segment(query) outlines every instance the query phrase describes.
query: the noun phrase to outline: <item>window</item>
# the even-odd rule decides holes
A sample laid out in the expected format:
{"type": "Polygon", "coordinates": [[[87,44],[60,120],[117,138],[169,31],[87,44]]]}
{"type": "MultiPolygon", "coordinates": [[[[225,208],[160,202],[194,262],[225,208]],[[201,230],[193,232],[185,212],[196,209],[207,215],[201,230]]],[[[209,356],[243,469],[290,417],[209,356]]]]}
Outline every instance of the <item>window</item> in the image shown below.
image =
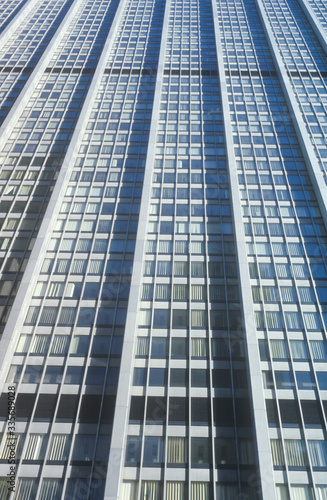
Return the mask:
{"type": "Polygon", "coordinates": [[[156,286],[155,299],[158,300],[162,300],[166,301],[170,300],[170,285],[166,284],[157,284],[156,286]]]}
{"type": "Polygon", "coordinates": [[[171,357],[174,358],[184,358],[186,357],[187,349],[187,339],[185,338],[179,338],[173,337],[171,341],[171,357]]]}
{"type": "Polygon", "coordinates": [[[62,492],[63,485],[63,481],[59,479],[50,479],[46,478],[42,480],[42,481],[40,493],[40,500],[60,500],[62,492]]]}
{"type": "Polygon", "coordinates": [[[184,309],[174,309],[173,312],[172,326],[176,329],[181,328],[187,328],[188,326],[188,318],[189,314],[187,309],[183,310],[184,309]]]}
{"type": "Polygon", "coordinates": [[[28,444],[27,442],[27,447],[25,451],[24,460],[28,460],[32,461],[36,460],[44,460],[45,454],[48,438],[48,434],[30,434],[28,444]]]}
{"type": "Polygon", "coordinates": [[[151,356],[153,358],[166,358],[167,356],[167,339],[164,337],[153,337],[152,341],[151,356]]]}
{"type": "Polygon", "coordinates": [[[70,337],[66,335],[54,335],[50,353],[51,356],[62,356],[67,354],[70,340],[70,337]]]}
{"type": "Polygon", "coordinates": [[[170,499],[179,500],[185,500],[185,497],[186,487],[184,482],[171,481],[167,481],[166,484],[166,500],[172,500],[170,499]]]}
{"type": "Polygon", "coordinates": [[[173,297],[175,301],[179,301],[180,300],[184,301],[188,300],[188,287],[187,285],[179,284],[175,284],[174,287],[174,293],[173,297]]]}
{"type": "Polygon", "coordinates": [[[300,470],[304,468],[308,465],[308,459],[304,441],[302,440],[296,440],[292,439],[292,440],[287,439],[284,441],[285,447],[286,458],[289,468],[300,470]]]}
{"type": "Polygon", "coordinates": [[[206,300],[206,290],[205,285],[192,285],[191,290],[191,299],[195,301],[202,301],[206,300]]]}
{"type": "Polygon", "coordinates": [[[125,466],[138,466],[140,462],[141,450],[141,446],[142,438],[138,436],[128,436],[127,440],[126,453],[125,462],[125,466]]]}
{"type": "Polygon", "coordinates": [[[188,455],[187,450],[187,442],[186,438],[182,437],[169,437],[168,439],[167,460],[168,467],[170,464],[176,466],[186,464],[188,455]]]}
{"type": "Polygon", "coordinates": [[[196,328],[200,329],[208,327],[207,326],[207,314],[205,310],[192,310],[191,313],[191,322],[192,328],[196,328]]]}
{"type": "Polygon", "coordinates": [[[203,482],[192,482],[191,485],[191,500],[209,500],[210,498],[210,490],[209,483],[203,482]]]}
{"type": "Polygon", "coordinates": [[[50,335],[35,335],[32,345],[31,350],[31,354],[38,354],[40,355],[47,354],[49,348],[51,337],[50,335]]]}
{"type": "Polygon", "coordinates": [[[140,500],[161,500],[162,496],[161,492],[162,490],[162,486],[160,482],[156,481],[142,481],[141,486],[141,491],[140,500]]]}
{"type": "Polygon", "coordinates": [[[170,386],[173,387],[185,387],[188,385],[187,378],[187,370],[185,369],[172,368],[170,372],[170,386]]]}
{"type": "Polygon", "coordinates": [[[45,375],[43,381],[43,383],[48,384],[57,384],[61,383],[63,371],[63,367],[59,366],[48,366],[46,370],[45,375]]]}
{"type": "Polygon", "coordinates": [[[143,464],[145,467],[149,466],[151,467],[156,466],[160,466],[164,459],[164,443],[163,438],[159,437],[146,436],[144,440],[144,455],[143,464]]]}
{"type": "Polygon", "coordinates": [[[303,315],[304,322],[306,327],[308,331],[317,331],[322,329],[322,326],[320,318],[319,313],[311,312],[304,312],[303,315]]]}
{"type": "Polygon", "coordinates": [[[313,440],[309,440],[308,444],[309,453],[311,460],[312,465],[315,470],[327,469],[327,442],[325,441],[313,440]]]}
{"type": "Polygon", "coordinates": [[[299,312],[285,312],[285,316],[287,328],[289,331],[296,330],[300,330],[304,327],[303,326],[300,314],[299,312]]]}
{"type": "Polygon", "coordinates": [[[314,500],[314,496],[313,491],[311,486],[307,485],[291,485],[291,499],[294,500],[314,500]]]}
{"type": "Polygon", "coordinates": [[[210,455],[209,448],[210,443],[208,438],[199,438],[195,437],[191,439],[191,461],[192,467],[200,467],[207,468],[211,459],[210,455]]]}
{"type": "Polygon", "coordinates": [[[285,371],[275,371],[276,385],[278,389],[293,389],[295,386],[294,382],[293,375],[291,372],[285,371]]]}
{"type": "Polygon", "coordinates": [[[327,343],[324,341],[310,341],[311,351],[312,349],[313,359],[316,361],[323,361],[327,360],[327,343]]]}
{"type": "Polygon", "coordinates": [[[75,436],[75,441],[72,456],[72,461],[90,461],[93,459],[95,443],[94,435],[83,434],[79,434],[75,436]]]}
{"type": "Polygon", "coordinates": [[[67,384],[75,384],[77,385],[81,383],[83,378],[84,368],[80,366],[69,366],[67,369],[64,383],[67,384]]]}
{"type": "Polygon", "coordinates": [[[267,310],[266,315],[267,326],[269,330],[273,330],[277,329],[279,330],[283,329],[284,325],[282,314],[281,312],[273,311],[268,311],[267,310]]]}
{"type": "Polygon", "coordinates": [[[188,276],[188,263],[186,262],[175,262],[174,265],[174,276],[177,276],[184,277],[188,276]]]}
{"type": "Polygon", "coordinates": [[[31,500],[36,497],[36,493],[38,485],[38,479],[25,478],[21,478],[19,479],[18,480],[16,490],[15,489],[17,498],[19,498],[23,500],[31,500]]]}
{"type": "Polygon", "coordinates": [[[307,345],[305,341],[298,340],[298,341],[294,340],[290,340],[290,345],[293,358],[294,361],[298,361],[305,360],[309,359],[309,354],[307,345]]]}
{"type": "Polygon", "coordinates": [[[43,366],[27,365],[25,371],[23,378],[22,383],[32,384],[36,384],[40,382],[43,369],[43,366]]]}
{"type": "Polygon", "coordinates": [[[167,370],[164,368],[150,368],[149,385],[150,386],[164,387],[166,383],[166,374],[167,370]]]}
{"type": "Polygon", "coordinates": [[[289,357],[288,347],[286,341],[282,340],[271,340],[270,342],[271,354],[273,359],[283,360],[287,360],[289,357]]]}
{"type": "Polygon", "coordinates": [[[314,378],[313,373],[309,372],[296,372],[296,376],[298,387],[301,390],[314,390],[316,386],[314,378]]]}
{"type": "Polygon", "coordinates": [[[206,339],[200,338],[194,338],[192,339],[191,340],[191,356],[194,358],[205,358],[207,355],[207,343],[206,339]]]}
{"type": "Polygon", "coordinates": [[[283,454],[282,440],[280,439],[271,439],[270,441],[272,457],[274,468],[280,468],[285,466],[284,453],[283,454]]]}
{"type": "Polygon", "coordinates": [[[262,289],[263,297],[265,302],[279,302],[279,296],[277,287],[273,286],[263,286],[262,289]]]}
{"type": "Polygon", "coordinates": [[[151,323],[151,310],[149,309],[142,309],[139,311],[138,318],[138,325],[141,327],[150,327],[151,323]]]}
{"type": "Polygon", "coordinates": [[[155,309],[154,311],[153,326],[154,328],[165,329],[169,327],[169,310],[161,309],[155,309]]]}
{"type": "Polygon", "coordinates": [[[143,358],[148,356],[149,350],[149,338],[147,337],[139,337],[137,338],[136,351],[136,357],[143,358]]]}

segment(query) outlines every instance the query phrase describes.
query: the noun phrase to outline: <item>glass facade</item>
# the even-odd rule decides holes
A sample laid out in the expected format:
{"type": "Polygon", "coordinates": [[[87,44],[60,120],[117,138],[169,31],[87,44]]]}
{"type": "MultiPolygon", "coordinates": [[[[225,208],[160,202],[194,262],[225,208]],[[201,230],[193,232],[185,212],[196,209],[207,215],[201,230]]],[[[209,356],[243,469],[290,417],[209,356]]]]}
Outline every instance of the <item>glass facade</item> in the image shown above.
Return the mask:
{"type": "Polygon", "coordinates": [[[0,331],[0,495],[9,500],[327,500],[327,267],[326,146],[327,124],[327,6],[319,0],[10,0],[0,5],[0,123],[0,331]]]}

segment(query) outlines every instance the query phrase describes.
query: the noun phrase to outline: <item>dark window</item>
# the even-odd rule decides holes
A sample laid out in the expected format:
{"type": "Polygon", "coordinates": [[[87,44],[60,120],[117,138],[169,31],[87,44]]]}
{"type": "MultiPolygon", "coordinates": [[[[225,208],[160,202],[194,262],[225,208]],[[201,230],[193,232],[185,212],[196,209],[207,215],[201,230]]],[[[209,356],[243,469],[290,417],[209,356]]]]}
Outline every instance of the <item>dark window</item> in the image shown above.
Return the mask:
{"type": "Polygon", "coordinates": [[[275,400],[269,399],[267,400],[266,401],[266,407],[268,423],[270,426],[274,426],[278,425],[278,420],[277,405],[275,400]]]}
{"type": "Polygon", "coordinates": [[[58,395],[53,394],[41,394],[39,397],[35,412],[34,419],[36,421],[52,421],[54,414],[58,395]]]}
{"type": "Polygon", "coordinates": [[[146,436],[144,443],[144,454],[143,465],[152,467],[157,466],[161,466],[164,460],[164,442],[162,437],[146,436]]]}
{"type": "Polygon", "coordinates": [[[164,423],[166,419],[167,403],[166,398],[158,397],[149,397],[147,403],[146,419],[147,423],[152,423],[159,424],[164,423]]]}
{"type": "Polygon", "coordinates": [[[172,338],[171,349],[171,357],[174,358],[184,358],[186,357],[187,349],[187,339],[185,338],[172,338]]]}
{"type": "Polygon", "coordinates": [[[230,388],[231,386],[231,377],[230,370],[224,369],[213,369],[212,372],[212,381],[213,387],[218,388],[230,388]]]}
{"type": "Polygon", "coordinates": [[[170,385],[173,387],[185,387],[188,385],[187,382],[187,370],[185,369],[174,369],[176,368],[170,370],[170,385]]]}
{"type": "Polygon", "coordinates": [[[166,358],[167,356],[167,339],[163,337],[153,337],[152,341],[151,356],[153,358],[166,358]]]}
{"type": "Polygon", "coordinates": [[[101,396],[97,395],[85,395],[82,397],[82,401],[79,416],[79,422],[88,423],[97,423],[99,419],[101,400],[101,396]]]}
{"type": "Polygon", "coordinates": [[[144,416],[145,397],[143,396],[132,396],[131,400],[129,420],[131,424],[138,424],[142,422],[143,422],[144,416]]]}
{"type": "Polygon", "coordinates": [[[249,399],[245,398],[236,398],[235,400],[235,404],[236,422],[238,427],[251,427],[253,419],[252,418],[251,405],[249,399]]]}
{"type": "Polygon", "coordinates": [[[192,369],[191,372],[191,386],[194,387],[207,387],[208,383],[208,375],[207,370],[203,369],[192,369]]]}
{"type": "Polygon", "coordinates": [[[58,408],[56,421],[61,421],[70,422],[74,421],[76,417],[79,398],[79,395],[62,395],[60,399],[58,408]]]}
{"type": "Polygon", "coordinates": [[[101,422],[103,423],[107,423],[112,424],[113,422],[114,413],[115,407],[116,396],[112,395],[105,395],[103,399],[102,407],[101,422]]]}
{"type": "Polygon", "coordinates": [[[191,403],[191,417],[192,425],[208,425],[209,423],[209,415],[210,411],[209,406],[209,401],[205,398],[192,398],[191,403]]]}
{"type": "Polygon", "coordinates": [[[170,397],[169,400],[169,425],[186,425],[188,418],[188,399],[180,397],[170,397]]]}
{"type": "Polygon", "coordinates": [[[230,468],[231,465],[236,465],[237,463],[235,440],[230,438],[226,439],[227,438],[215,438],[215,447],[216,465],[220,468],[230,468]]]}
{"type": "Polygon", "coordinates": [[[306,427],[321,427],[323,421],[322,417],[322,413],[318,402],[313,400],[305,400],[301,402],[303,418],[306,427]]]}
{"type": "Polygon", "coordinates": [[[216,426],[228,427],[228,426],[232,427],[234,424],[233,409],[232,398],[216,398],[214,401],[214,422],[216,426]]]}
{"type": "Polygon", "coordinates": [[[169,310],[155,309],[154,312],[153,327],[156,328],[169,328],[169,310]]]}
{"type": "Polygon", "coordinates": [[[191,461],[192,467],[198,467],[205,468],[209,467],[209,463],[211,462],[211,457],[210,442],[208,438],[200,438],[196,437],[191,439],[191,461]]]}
{"type": "Polygon", "coordinates": [[[284,426],[290,427],[299,426],[300,424],[299,412],[298,405],[297,401],[293,400],[279,400],[279,404],[282,424],[284,426]]]}

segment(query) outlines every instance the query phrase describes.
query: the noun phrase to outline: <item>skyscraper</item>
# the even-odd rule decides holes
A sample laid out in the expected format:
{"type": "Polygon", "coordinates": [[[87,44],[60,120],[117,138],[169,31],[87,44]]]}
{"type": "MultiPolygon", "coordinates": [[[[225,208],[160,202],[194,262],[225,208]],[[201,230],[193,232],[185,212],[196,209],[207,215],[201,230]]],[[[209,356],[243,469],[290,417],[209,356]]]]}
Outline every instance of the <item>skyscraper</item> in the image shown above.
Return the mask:
{"type": "Polygon", "coordinates": [[[0,342],[0,498],[14,500],[327,500],[327,259],[327,4],[319,0],[5,0],[0,4],[0,222],[0,325],[2,338],[0,342]]]}

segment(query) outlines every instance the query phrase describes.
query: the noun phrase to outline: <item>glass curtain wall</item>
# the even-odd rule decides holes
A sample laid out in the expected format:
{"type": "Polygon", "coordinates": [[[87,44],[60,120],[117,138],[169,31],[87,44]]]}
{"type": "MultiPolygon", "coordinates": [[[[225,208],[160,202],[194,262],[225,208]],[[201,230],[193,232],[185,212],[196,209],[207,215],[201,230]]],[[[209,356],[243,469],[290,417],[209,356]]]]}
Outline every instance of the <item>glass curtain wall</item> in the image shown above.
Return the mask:
{"type": "Polygon", "coordinates": [[[323,292],[326,286],[326,269],[324,259],[326,248],[326,231],[293,125],[269,50],[255,2],[249,1],[219,1],[218,10],[235,154],[237,162],[239,185],[255,316],[271,441],[271,450],[274,463],[277,498],[297,500],[301,498],[312,499],[324,498],[326,487],[324,457],[325,450],[326,404],[324,396],[324,371],[321,362],[325,355],[316,353],[326,349],[326,319],[323,292]]]}

